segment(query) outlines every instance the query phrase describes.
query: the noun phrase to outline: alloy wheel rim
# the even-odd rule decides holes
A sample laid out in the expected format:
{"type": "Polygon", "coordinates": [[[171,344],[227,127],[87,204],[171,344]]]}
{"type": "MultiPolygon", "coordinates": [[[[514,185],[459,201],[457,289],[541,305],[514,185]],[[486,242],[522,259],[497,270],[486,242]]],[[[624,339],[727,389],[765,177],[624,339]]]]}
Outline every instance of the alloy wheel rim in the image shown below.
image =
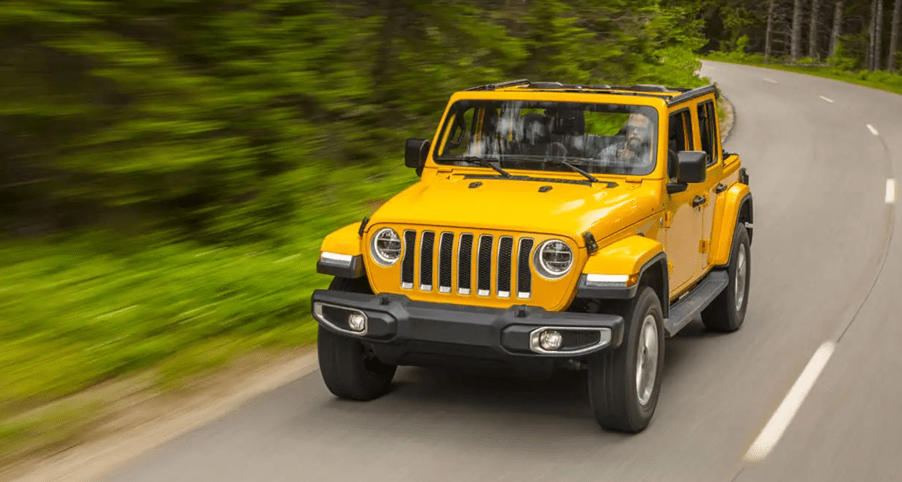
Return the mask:
{"type": "Polygon", "coordinates": [[[741,246],[738,253],[736,274],[735,289],[736,311],[741,311],[743,304],[745,295],[746,273],[747,269],[745,248],[741,246]]]}
{"type": "Polygon", "coordinates": [[[658,359],[658,336],[654,315],[648,314],[643,321],[640,331],[639,344],[637,351],[636,374],[636,385],[638,400],[641,405],[646,406],[651,398],[655,383],[658,359]]]}

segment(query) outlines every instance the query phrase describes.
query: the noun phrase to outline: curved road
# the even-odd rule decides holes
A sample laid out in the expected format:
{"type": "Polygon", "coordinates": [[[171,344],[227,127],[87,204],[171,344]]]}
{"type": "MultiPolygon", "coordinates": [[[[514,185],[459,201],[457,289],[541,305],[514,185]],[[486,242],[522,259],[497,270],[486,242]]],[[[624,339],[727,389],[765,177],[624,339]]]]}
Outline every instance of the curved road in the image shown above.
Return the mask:
{"type": "Polygon", "coordinates": [[[756,201],[750,305],[743,329],[730,335],[707,334],[697,321],[668,343],[663,389],[655,418],[647,431],[634,437],[600,431],[592,418],[582,377],[572,373],[547,383],[408,368],[399,370],[392,393],[366,405],[335,400],[315,372],[258,397],[227,416],[134,459],[103,480],[116,481],[197,481],[201,480],[306,481],[365,480],[646,480],[653,481],[902,480],[902,314],[902,236],[893,236],[893,225],[901,226],[898,212],[888,200],[887,180],[902,172],[902,96],[822,79],[756,68],[706,62],[703,73],[717,82],[737,109],[737,124],[725,148],[742,154],[756,201]],[[793,401],[797,407],[808,386],[813,386],[793,419],[793,401]]]}

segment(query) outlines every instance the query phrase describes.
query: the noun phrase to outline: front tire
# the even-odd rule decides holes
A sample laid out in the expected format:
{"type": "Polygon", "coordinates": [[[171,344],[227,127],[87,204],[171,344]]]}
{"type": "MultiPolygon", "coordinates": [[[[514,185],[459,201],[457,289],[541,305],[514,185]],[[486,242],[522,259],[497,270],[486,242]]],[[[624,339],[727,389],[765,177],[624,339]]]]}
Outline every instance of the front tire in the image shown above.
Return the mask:
{"type": "Polygon", "coordinates": [[[590,402],[597,421],[600,426],[608,430],[637,433],[646,428],[654,414],[660,390],[664,357],[664,339],[663,320],[661,304],[653,289],[644,286],[632,301],[625,306],[621,313],[626,324],[623,343],[617,348],[604,350],[590,358],[588,375],[590,402]]]}
{"type": "Polygon", "coordinates": [[[737,225],[730,258],[730,263],[726,269],[729,281],[728,286],[702,311],[702,321],[708,330],[718,332],[733,332],[738,330],[743,323],[748,303],[750,279],[750,243],[747,230],[742,223],[737,225]]]}
{"type": "MultiPolygon", "coordinates": [[[[320,373],[329,391],[339,398],[365,401],[377,398],[386,392],[397,369],[395,365],[383,363],[370,353],[359,339],[334,333],[320,325],[318,331],[317,349],[320,373]]],[[[364,278],[364,281],[335,278],[329,289],[354,292],[371,292],[364,278]]]]}

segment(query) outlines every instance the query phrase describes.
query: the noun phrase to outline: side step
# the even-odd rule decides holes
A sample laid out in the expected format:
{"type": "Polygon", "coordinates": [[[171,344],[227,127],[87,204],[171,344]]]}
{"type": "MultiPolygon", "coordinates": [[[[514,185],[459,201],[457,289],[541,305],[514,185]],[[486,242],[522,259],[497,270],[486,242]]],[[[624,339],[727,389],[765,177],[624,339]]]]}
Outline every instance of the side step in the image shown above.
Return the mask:
{"type": "Polygon", "coordinates": [[[664,327],[669,338],[674,336],[702,311],[728,286],[729,278],[726,270],[714,270],[709,273],[692,291],[670,307],[669,313],[670,317],[664,320],[664,327]]]}

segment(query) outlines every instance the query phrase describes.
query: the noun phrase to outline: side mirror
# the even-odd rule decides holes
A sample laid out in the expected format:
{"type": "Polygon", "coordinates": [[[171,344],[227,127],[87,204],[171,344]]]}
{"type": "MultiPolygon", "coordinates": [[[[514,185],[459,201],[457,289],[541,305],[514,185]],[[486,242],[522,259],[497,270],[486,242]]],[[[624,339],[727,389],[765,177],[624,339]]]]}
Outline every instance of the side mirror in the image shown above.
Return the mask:
{"type": "Polygon", "coordinates": [[[407,139],[405,147],[405,163],[406,167],[417,169],[418,174],[422,169],[426,160],[430,146],[430,142],[428,140],[420,139],[407,139]]]}
{"type": "Polygon", "coordinates": [[[679,151],[678,156],[676,175],[676,183],[667,184],[668,192],[672,193],[685,191],[688,184],[693,183],[699,183],[705,181],[707,168],[707,153],[703,151],[679,151]]]}

